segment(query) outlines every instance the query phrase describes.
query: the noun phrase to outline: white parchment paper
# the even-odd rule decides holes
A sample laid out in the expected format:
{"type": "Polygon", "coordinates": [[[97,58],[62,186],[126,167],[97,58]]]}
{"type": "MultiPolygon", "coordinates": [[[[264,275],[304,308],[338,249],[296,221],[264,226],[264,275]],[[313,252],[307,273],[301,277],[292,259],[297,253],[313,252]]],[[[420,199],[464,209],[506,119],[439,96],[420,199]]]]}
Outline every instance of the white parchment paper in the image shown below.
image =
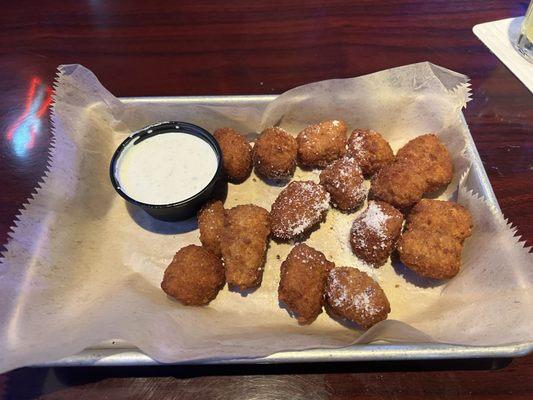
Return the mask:
{"type": "MultiPolygon", "coordinates": [[[[42,184],[17,217],[0,265],[0,371],[68,356],[106,339],[118,338],[130,341],[152,357],[162,362],[235,357],[258,357],[285,350],[336,347],[379,340],[411,342],[424,341],[476,345],[499,345],[533,340],[533,260],[502,216],[469,188],[467,179],[470,162],[464,151],[468,130],[461,117],[461,110],[469,99],[467,77],[428,63],[420,63],[356,78],[319,82],[292,89],[267,106],[235,106],[216,103],[178,104],[171,102],[123,103],[106,90],[91,72],[79,65],[60,66],[56,82],[52,118],[54,137],[48,170],[42,184]],[[455,174],[453,182],[439,198],[456,199],[472,212],[475,225],[473,236],[465,241],[462,272],[449,282],[437,284],[417,277],[395,260],[376,270],[361,263],[348,248],[348,232],[356,214],[346,215],[331,209],[324,224],[307,239],[309,244],[324,252],[336,264],[356,267],[371,274],[383,287],[393,307],[388,319],[364,333],[322,314],[311,326],[302,327],[278,306],[277,291],[280,264],[292,246],[271,242],[262,287],[245,297],[224,289],[208,307],[185,307],[167,297],[159,287],[163,272],[175,252],[184,245],[199,242],[195,219],[177,223],[158,222],[139,210],[127,206],[110,185],[108,173],[110,159],[116,147],[131,132],[156,121],[184,119],[212,131],[221,126],[231,126],[253,138],[262,128],[276,123],[295,135],[303,126],[325,119],[343,119],[352,128],[371,128],[382,133],[396,150],[413,137],[430,132],[438,133],[453,155],[455,174]]],[[[270,186],[253,175],[242,185],[229,185],[226,207],[253,202],[268,209],[282,187],[270,186]]],[[[318,179],[318,172],[297,170],[295,179],[318,179]]]]}

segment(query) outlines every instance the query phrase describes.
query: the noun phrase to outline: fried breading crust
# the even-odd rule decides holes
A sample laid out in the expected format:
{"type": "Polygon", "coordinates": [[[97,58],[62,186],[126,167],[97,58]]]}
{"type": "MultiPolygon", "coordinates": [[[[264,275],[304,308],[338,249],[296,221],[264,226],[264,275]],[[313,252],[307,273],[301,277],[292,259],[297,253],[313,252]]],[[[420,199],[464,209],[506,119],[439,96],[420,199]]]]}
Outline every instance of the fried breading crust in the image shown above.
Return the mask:
{"type": "Polygon", "coordinates": [[[225,284],[225,279],[224,268],[221,260],[205,248],[194,245],[189,245],[179,250],[175,255],[172,261],[164,272],[164,276],[161,286],[164,292],[180,301],[185,305],[198,306],[206,305],[214,299],[225,284]]]}
{"type": "Polygon", "coordinates": [[[350,236],[350,241],[353,252],[356,256],[375,267],[378,267],[385,263],[392,251],[401,232],[403,221],[403,215],[396,209],[392,206],[386,203],[378,201],[369,201],[367,209],[356,218],[352,226],[350,236]]]}
{"type": "Polygon", "coordinates": [[[460,266],[462,246],[460,242],[451,235],[441,234],[437,234],[427,230],[420,230],[417,229],[404,232],[398,242],[397,248],[401,260],[407,267],[423,277],[437,279],[449,279],[455,276],[460,270],[460,266]]]}
{"type": "Polygon", "coordinates": [[[371,130],[355,129],[351,134],[347,142],[347,156],[354,158],[361,168],[363,174],[367,177],[372,176],[385,166],[391,164],[394,159],[394,154],[389,144],[378,132],[371,130]]]}
{"type": "Polygon", "coordinates": [[[290,179],[294,173],[296,167],[297,149],[297,143],[294,137],[279,127],[272,127],[266,129],[260,134],[255,143],[253,150],[253,159],[256,173],[260,176],[268,179],[281,180],[285,180],[290,179]]]}
{"type": "Polygon", "coordinates": [[[270,219],[268,211],[261,207],[249,204],[237,206],[226,211],[225,225],[221,240],[221,251],[226,271],[226,279],[229,285],[243,289],[252,288],[260,286],[262,280],[265,257],[270,229],[270,219]]]}
{"type": "Polygon", "coordinates": [[[413,208],[407,218],[406,230],[398,242],[397,248],[400,259],[407,267],[422,276],[435,279],[450,279],[459,272],[461,263],[461,254],[464,240],[471,235],[473,224],[471,215],[466,208],[454,202],[423,199],[413,208]]]}
{"type": "Polygon", "coordinates": [[[421,172],[425,179],[427,186],[424,192],[433,192],[446,186],[451,182],[453,175],[453,167],[449,152],[444,145],[435,134],[427,134],[417,137],[410,141],[399,150],[396,156],[397,161],[406,161],[420,168],[421,172]]]}
{"type": "Polygon", "coordinates": [[[223,165],[224,174],[229,181],[237,183],[244,181],[250,174],[252,169],[252,148],[244,136],[240,134],[232,128],[220,128],[215,131],[213,135],[217,141],[222,151],[223,165]]]}
{"type": "Polygon", "coordinates": [[[421,199],[427,186],[424,177],[409,163],[396,162],[381,169],[372,179],[369,194],[369,198],[381,200],[388,203],[401,210],[403,210],[414,204],[421,199]]]}
{"type": "Polygon", "coordinates": [[[391,310],[389,302],[382,288],[371,277],[355,268],[347,267],[335,267],[329,273],[326,286],[326,298],[328,310],[336,315],[358,324],[363,328],[367,329],[379,322],[386,319],[391,310]]]}
{"type": "Polygon", "coordinates": [[[367,195],[367,191],[364,185],[364,179],[360,168],[356,161],[352,158],[345,157],[335,161],[324,169],[320,175],[320,184],[330,193],[332,205],[343,211],[351,211],[355,209],[363,203],[367,195]]]}
{"type": "Polygon", "coordinates": [[[324,219],[329,207],[330,194],[321,186],[311,181],[293,181],[280,193],[272,205],[271,210],[271,224],[272,234],[279,239],[291,239],[306,232],[319,222],[324,219]]]}
{"type": "Polygon", "coordinates": [[[281,265],[280,281],[278,291],[278,296],[279,300],[285,303],[290,311],[296,315],[299,323],[303,325],[312,323],[322,311],[322,307],[324,302],[325,284],[329,270],[333,268],[334,264],[326,259],[324,254],[304,244],[298,244],[291,251],[284,262],[281,265]]]}
{"type": "Polygon", "coordinates": [[[299,133],[297,137],[298,149],[298,160],[301,165],[305,167],[311,167],[324,168],[331,162],[343,156],[346,151],[346,139],[347,128],[345,122],[336,120],[324,121],[318,124],[309,126],[299,133]]]}
{"type": "Polygon", "coordinates": [[[473,223],[472,218],[468,210],[460,204],[450,201],[444,201],[427,199],[423,199],[413,207],[406,220],[407,224],[407,229],[423,229],[430,230],[436,233],[452,235],[461,242],[472,234],[473,223]]]}
{"type": "Polygon", "coordinates": [[[220,243],[221,238],[224,228],[225,216],[225,212],[223,204],[221,201],[210,201],[201,208],[197,216],[200,235],[200,240],[203,246],[214,254],[219,257],[221,256],[220,243]]]}
{"type": "Polygon", "coordinates": [[[395,160],[392,164],[384,167],[376,174],[372,180],[369,196],[375,199],[385,201],[402,210],[406,210],[420,200],[423,195],[445,187],[451,182],[453,169],[451,160],[448,151],[434,133],[420,136],[412,140],[399,150],[395,160]]]}

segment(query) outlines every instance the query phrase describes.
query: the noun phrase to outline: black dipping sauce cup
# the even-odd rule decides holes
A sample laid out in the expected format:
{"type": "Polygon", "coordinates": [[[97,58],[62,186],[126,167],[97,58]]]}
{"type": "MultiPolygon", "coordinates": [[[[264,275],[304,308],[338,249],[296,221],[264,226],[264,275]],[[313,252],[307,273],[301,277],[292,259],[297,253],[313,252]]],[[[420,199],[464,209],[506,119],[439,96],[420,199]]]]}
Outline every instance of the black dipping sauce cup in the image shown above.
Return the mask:
{"type": "Polygon", "coordinates": [[[183,220],[194,216],[201,206],[211,198],[215,185],[222,175],[222,152],[215,138],[206,130],[196,125],[184,122],[174,121],[155,123],[132,134],[122,142],[113,155],[110,166],[110,176],[112,184],[116,191],[121,196],[128,202],[143,209],[149,214],[155,218],[165,221],[174,221],[183,220]],[[217,161],[217,169],[211,181],[202,189],[197,193],[186,199],[174,203],[159,205],[161,204],[149,204],[141,202],[131,197],[122,190],[117,173],[117,163],[122,153],[132,141],[134,146],[151,137],[158,135],[166,134],[167,133],[180,133],[193,135],[203,140],[209,144],[216,155],[217,161]]]}

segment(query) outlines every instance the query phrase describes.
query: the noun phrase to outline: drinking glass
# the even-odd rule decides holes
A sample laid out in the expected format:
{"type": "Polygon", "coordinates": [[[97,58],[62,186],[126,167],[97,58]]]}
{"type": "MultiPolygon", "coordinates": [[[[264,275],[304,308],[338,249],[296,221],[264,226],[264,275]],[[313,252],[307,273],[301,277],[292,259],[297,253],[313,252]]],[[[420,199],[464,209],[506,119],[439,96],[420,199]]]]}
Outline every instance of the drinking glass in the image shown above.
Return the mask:
{"type": "Polygon", "coordinates": [[[530,3],[521,27],[519,38],[516,45],[517,49],[528,61],[533,62],[533,0],[530,3]]]}

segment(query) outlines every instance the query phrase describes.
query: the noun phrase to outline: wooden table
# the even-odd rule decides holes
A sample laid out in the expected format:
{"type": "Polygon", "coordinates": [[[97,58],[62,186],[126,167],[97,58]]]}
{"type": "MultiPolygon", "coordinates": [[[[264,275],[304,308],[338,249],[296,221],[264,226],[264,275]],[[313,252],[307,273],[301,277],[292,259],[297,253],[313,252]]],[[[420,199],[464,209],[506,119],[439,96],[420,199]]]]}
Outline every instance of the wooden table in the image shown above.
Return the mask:
{"type": "MultiPolygon", "coordinates": [[[[45,168],[50,136],[46,112],[48,93],[57,64],[80,63],[93,70],[110,91],[118,96],[259,94],[280,93],[297,85],[330,78],[352,77],[392,67],[426,60],[471,76],[474,98],[464,113],[502,210],[530,246],[533,242],[533,96],[471,32],[475,24],[524,14],[528,1],[496,0],[307,1],[297,2],[260,1],[204,2],[148,1],[64,1],[4,2],[0,19],[0,121],[1,127],[0,190],[0,242],[5,244],[12,220],[37,183],[45,168]]],[[[512,360],[472,360],[427,362],[361,363],[267,366],[47,369],[20,369],[0,376],[0,396],[7,398],[32,398],[44,393],[44,398],[204,398],[290,398],[294,399],[405,398],[479,397],[524,399],[533,397],[533,356],[512,360]]]]}

